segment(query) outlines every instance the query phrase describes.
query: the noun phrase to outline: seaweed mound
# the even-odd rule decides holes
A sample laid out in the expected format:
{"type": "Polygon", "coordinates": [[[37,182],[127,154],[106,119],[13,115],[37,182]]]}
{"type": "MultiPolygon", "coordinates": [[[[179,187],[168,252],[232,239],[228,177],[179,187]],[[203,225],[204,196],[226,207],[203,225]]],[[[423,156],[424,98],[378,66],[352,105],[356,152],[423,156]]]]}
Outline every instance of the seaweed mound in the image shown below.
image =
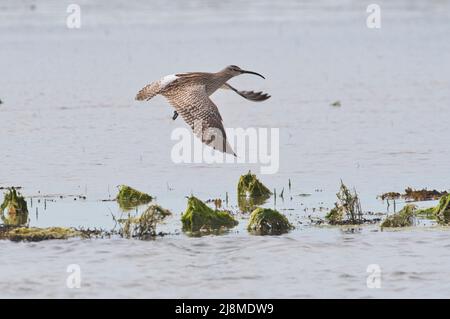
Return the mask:
{"type": "Polygon", "coordinates": [[[440,199],[439,203],[434,209],[434,213],[436,217],[438,222],[442,224],[449,224],[450,222],[450,194],[445,196],[444,196],[440,199]]]}
{"type": "Polygon", "coordinates": [[[253,174],[249,171],[246,175],[242,175],[239,180],[237,190],[239,196],[246,196],[255,198],[260,197],[269,197],[273,193],[269,189],[258,180],[255,174],[253,174]]]}
{"type": "Polygon", "coordinates": [[[286,217],[277,211],[272,209],[264,208],[256,208],[252,213],[247,227],[248,231],[260,235],[279,235],[285,233],[294,228],[290,223],[286,217]]]}
{"type": "Polygon", "coordinates": [[[238,204],[239,208],[244,212],[249,212],[253,211],[256,207],[265,203],[272,193],[267,187],[258,180],[255,174],[253,174],[249,171],[247,175],[242,175],[239,180],[237,188],[238,204]]]}
{"type": "Polygon", "coordinates": [[[170,211],[161,207],[161,206],[155,204],[150,206],[139,216],[134,216],[136,217],[129,216],[125,219],[119,219],[118,221],[121,227],[119,231],[119,235],[125,238],[131,238],[144,239],[151,238],[157,236],[156,228],[158,224],[164,221],[167,217],[171,215],[170,211]]]}
{"type": "Polygon", "coordinates": [[[153,197],[145,193],[139,191],[129,186],[125,185],[121,185],[119,188],[119,192],[116,198],[118,202],[120,207],[124,210],[129,210],[137,206],[149,203],[153,200],[153,197]]]}
{"type": "Polygon", "coordinates": [[[28,241],[33,242],[52,239],[66,239],[74,237],[82,236],[82,232],[76,230],[71,228],[55,227],[44,228],[24,227],[20,227],[16,228],[13,228],[0,233],[0,239],[8,239],[12,241],[28,241]]]}
{"type": "Polygon", "coordinates": [[[192,195],[188,200],[187,208],[181,218],[183,226],[183,230],[194,233],[199,232],[210,232],[223,229],[232,228],[238,224],[238,223],[229,212],[223,211],[213,210],[200,200],[192,195]]]}
{"type": "Polygon", "coordinates": [[[22,195],[17,192],[15,188],[9,188],[7,193],[5,193],[3,202],[0,206],[0,216],[2,220],[5,225],[13,225],[18,226],[25,225],[28,221],[28,210],[26,201],[22,195]]]}
{"type": "Polygon", "coordinates": [[[340,225],[349,224],[353,225],[357,224],[361,224],[365,221],[363,217],[361,206],[358,194],[357,195],[356,190],[352,193],[341,180],[341,184],[339,192],[336,195],[339,201],[335,203],[335,206],[325,217],[331,225],[340,225]]]}
{"type": "Polygon", "coordinates": [[[412,226],[414,223],[414,218],[416,215],[416,206],[411,204],[410,204],[408,205],[407,205],[400,211],[399,212],[387,217],[381,224],[381,228],[388,227],[403,227],[412,226]]]}
{"type": "Polygon", "coordinates": [[[28,213],[27,204],[24,198],[21,194],[17,192],[15,188],[10,188],[6,194],[5,192],[4,200],[1,206],[0,205],[0,209],[3,213],[6,209],[8,213],[28,213]]]}

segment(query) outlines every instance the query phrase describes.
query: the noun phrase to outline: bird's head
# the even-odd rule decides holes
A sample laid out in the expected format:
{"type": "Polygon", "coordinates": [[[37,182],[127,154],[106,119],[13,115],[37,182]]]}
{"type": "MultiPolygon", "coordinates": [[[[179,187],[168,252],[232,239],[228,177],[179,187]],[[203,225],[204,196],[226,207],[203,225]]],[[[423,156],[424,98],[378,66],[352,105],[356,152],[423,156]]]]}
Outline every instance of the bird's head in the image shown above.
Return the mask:
{"type": "Polygon", "coordinates": [[[244,73],[256,75],[262,77],[264,80],[265,78],[261,74],[251,71],[243,70],[239,67],[234,65],[228,65],[224,70],[225,72],[231,76],[237,76],[244,73]]]}

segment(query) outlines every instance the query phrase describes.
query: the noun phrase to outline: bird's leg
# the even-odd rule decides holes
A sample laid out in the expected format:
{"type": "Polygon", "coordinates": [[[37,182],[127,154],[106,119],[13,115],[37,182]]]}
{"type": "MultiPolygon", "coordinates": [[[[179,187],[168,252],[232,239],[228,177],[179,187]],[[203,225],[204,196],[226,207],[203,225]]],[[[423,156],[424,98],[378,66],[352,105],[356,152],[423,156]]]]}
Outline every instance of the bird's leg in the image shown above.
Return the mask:
{"type": "Polygon", "coordinates": [[[176,119],[178,116],[178,112],[176,111],[175,110],[172,118],[173,120],[177,120],[176,119]]]}

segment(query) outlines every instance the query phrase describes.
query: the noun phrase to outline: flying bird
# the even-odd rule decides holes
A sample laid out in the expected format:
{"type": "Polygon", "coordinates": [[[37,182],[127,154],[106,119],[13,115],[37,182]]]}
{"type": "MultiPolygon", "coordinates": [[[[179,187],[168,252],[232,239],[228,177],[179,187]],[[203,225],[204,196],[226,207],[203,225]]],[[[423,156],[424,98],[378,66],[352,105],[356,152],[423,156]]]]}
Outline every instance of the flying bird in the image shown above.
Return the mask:
{"type": "Polygon", "coordinates": [[[252,74],[264,78],[261,74],[251,71],[243,70],[236,65],[231,65],[216,73],[196,72],[192,72],[168,75],[157,81],[152,82],[140,90],[136,96],[136,100],[142,101],[149,100],[153,97],[159,94],[165,97],[175,109],[173,117],[174,121],[180,113],[184,120],[192,129],[195,135],[205,144],[215,149],[225,153],[236,155],[227,141],[222,119],[219,110],[210,97],[213,93],[219,89],[224,89],[231,90],[248,100],[257,102],[267,100],[271,96],[263,92],[245,91],[239,91],[226,82],[236,76],[243,74],[252,74]]]}

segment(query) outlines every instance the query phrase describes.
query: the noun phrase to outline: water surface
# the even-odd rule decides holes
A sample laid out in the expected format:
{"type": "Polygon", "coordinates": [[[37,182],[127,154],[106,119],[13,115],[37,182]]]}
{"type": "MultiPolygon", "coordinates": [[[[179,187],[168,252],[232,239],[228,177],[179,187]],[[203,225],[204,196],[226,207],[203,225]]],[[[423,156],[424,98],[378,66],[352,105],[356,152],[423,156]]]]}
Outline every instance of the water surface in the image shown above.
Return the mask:
{"type": "MultiPolygon", "coordinates": [[[[188,4],[183,1],[128,1],[126,6],[117,1],[78,1],[82,9],[82,29],[70,30],[65,25],[67,3],[59,1],[5,1],[0,6],[0,100],[0,151],[0,186],[20,185],[27,196],[35,196],[30,213],[31,226],[113,227],[111,215],[119,212],[114,202],[100,202],[115,196],[119,184],[128,184],[158,197],[157,202],[175,213],[164,227],[174,234],[154,241],[119,240],[77,240],[30,243],[0,242],[0,296],[8,297],[448,297],[449,240],[447,228],[420,227],[398,232],[380,232],[376,225],[351,233],[336,228],[308,226],[308,215],[323,216],[324,212],[312,212],[312,207],[332,207],[341,178],[360,192],[364,211],[386,212],[386,206],[375,197],[385,191],[402,191],[406,186],[448,189],[449,161],[450,72],[449,1],[381,1],[382,27],[376,30],[366,28],[366,4],[356,0],[336,4],[331,1],[196,1],[188,4]],[[216,71],[231,63],[265,74],[267,81],[246,75],[232,80],[233,85],[243,90],[264,90],[273,96],[266,103],[254,104],[228,92],[218,92],[212,97],[220,108],[226,127],[280,127],[280,169],[277,174],[262,176],[263,182],[279,191],[292,181],[292,190],[283,202],[278,199],[276,205],[298,228],[280,237],[257,237],[246,234],[244,221],[226,236],[190,238],[180,233],[179,217],[186,204],[186,196],[193,194],[203,199],[230,196],[230,208],[235,211],[235,189],[239,176],[250,169],[258,173],[259,165],[241,164],[174,164],[170,157],[172,129],[185,126],[181,119],[172,122],[172,110],[160,96],[147,103],[134,102],[135,93],[147,83],[168,74],[186,71],[216,71]],[[82,289],[74,290],[66,288],[67,265],[76,263],[82,267],[82,289]],[[368,264],[379,264],[382,270],[382,289],[368,289],[366,283],[368,264]],[[38,203],[36,199],[44,194],[87,195],[86,202],[71,197],[38,203]],[[342,107],[329,106],[340,99],[342,107]],[[309,192],[309,197],[294,196],[309,192]]],[[[272,198],[266,206],[275,206],[272,198]]]]}

